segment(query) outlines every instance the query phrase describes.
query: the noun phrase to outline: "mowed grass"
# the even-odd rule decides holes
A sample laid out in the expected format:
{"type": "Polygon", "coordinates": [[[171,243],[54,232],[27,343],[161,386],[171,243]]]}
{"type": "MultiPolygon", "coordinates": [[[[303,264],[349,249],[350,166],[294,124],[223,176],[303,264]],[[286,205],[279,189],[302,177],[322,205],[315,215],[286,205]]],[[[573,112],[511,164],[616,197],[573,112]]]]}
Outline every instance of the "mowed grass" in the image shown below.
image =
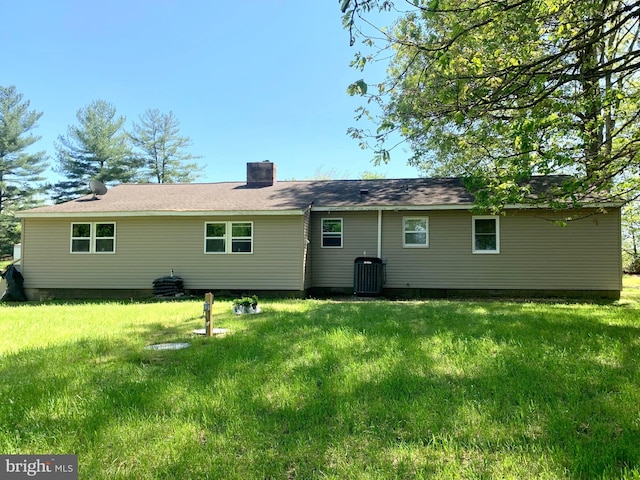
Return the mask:
{"type": "Polygon", "coordinates": [[[262,315],[232,316],[230,301],[214,303],[214,326],[230,329],[226,336],[211,338],[193,337],[191,330],[203,327],[202,301],[144,303],[0,304],[0,453],[74,453],[79,455],[80,479],[238,479],[549,478],[640,478],[640,280],[628,277],[624,300],[610,304],[526,302],[428,301],[421,302],[285,300],[261,301],[262,315]],[[189,341],[191,348],[173,351],[146,351],[146,344],[189,341]]]}

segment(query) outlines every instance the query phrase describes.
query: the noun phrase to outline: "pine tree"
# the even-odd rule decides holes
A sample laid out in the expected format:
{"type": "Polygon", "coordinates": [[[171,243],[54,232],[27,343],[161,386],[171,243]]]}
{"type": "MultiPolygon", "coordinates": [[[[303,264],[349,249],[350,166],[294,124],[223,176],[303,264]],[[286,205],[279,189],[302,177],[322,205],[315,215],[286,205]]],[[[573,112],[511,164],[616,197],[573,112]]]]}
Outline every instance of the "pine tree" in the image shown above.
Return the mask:
{"type": "Polygon", "coordinates": [[[90,192],[87,185],[92,178],[107,183],[115,184],[135,181],[139,172],[140,162],[134,158],[129,147],[127,135],[123,128],[125,117],[116,115],[116,110],[113,105],[103,100],[97,100],[77,112],[78,125],[69,126],[67,136],[59,136],[56,144],[58,164],[57,171],[66,178],[54,186],[53,198],[58,202],[67,201],[90,192]]]}
{"type": "Polygon", "coordinates": [[[140,124],[134,123],[130,138],[134,147],[140,151],[140,159],[144,165],[141,176],[146,180],[161,183],[186,183],[194,181],[199,175],[202,169],[197,163],[186,163],[198,157],[188,153],[186,149],[192,144],[190,138],[179,135],[179,122],[171,111],[167,114],[160,113],[158,109],[148,109],[140,118],[140,124]]]}
{"type": "Polygon", "coordinates": [[[43,173],[47,167],[46,156],[44,152],[31,152],[27,150],[41,138],[30,133],[36,126],[43,113],[29,110],[30,101],[23,101],[23,95],[17,92],[15,86],[4,87],[0,86],[0,254],[7,254],[12,252],[13,244],[18,243],[20,239],[19,223],[14,216],[15,211],[37,205],[38,201],[38,194],[43,193],[44,185],[37,183],[44,181],[43,173]]]}

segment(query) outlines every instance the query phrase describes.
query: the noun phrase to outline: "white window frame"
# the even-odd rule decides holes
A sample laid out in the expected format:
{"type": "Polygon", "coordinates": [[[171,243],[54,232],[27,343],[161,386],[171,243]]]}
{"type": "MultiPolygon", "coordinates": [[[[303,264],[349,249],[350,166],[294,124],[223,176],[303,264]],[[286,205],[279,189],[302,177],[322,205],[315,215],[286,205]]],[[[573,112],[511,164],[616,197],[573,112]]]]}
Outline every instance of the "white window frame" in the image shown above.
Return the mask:
{"type": "Polygon", "coordinates": [[[500,254],[500,220],[498,216],[486,215],[479,216],[472,216],[472,254],[500,254]],[[492,250],[476,249],[476,220],[495,220],[496,234],[495,232],[496,240],[496,248],[492,250]]]}
{"type": "Polygon", "coordinates": [[[254,236],[254,221],[236,221],[209,221],[204,223],[204,253],[208,255],[225,254],[253,254],[254,236]],[[207,226],[212,224],[220,224],[225,225],[225,233],[224,237],[207,237],[207,226]],[[207,239],[223,239],[225,248],[224,251],[207,251],[207,239]],[[250,225],[251,231],[251,236],[233,236],[233,225],[245,224],[250,225]],[[251,246],[250,251],[237,252],[233,251],[233,244],[234,240],[243,241],[249,241],[251,246]]]}
{"type": "Polygon", "coordinates": [[[204,227],[204,254],[227,254],[227,249],[228,241],[227,236],[228,226],[228,222],[221,221],[219,222],[205,222],[204,227]],[[207,234],[208,226],[211,225],[225,225],[225,231],[223,237],[215,236],[209,237],[207,234]],[[222,240],[224,243],[224,249],[220,251],[207,251],[207,240],[222,240]]]}
{"type": "Polygon", "coordinates": [[[85,255],[89,254],[108,255],[116,253],[116,222],[72,222],[70,232],[70,253],[76,255],[85,255]],[[89,225],[90,231],[89,237],[73,237],[74,225],[89,225]],[[106,237],[104,236],[97,237],[97,225],[113,225],[113,236],[106,237]],[[113,249],[110,251],[98,251],[96,245],[98,240],[113,240],[113,249]],[[89,251],[74,251],[73,246],[74,240],[87,240],[89,243],[89,251]]]}
{"type": "Polygon", "coordinates": [[[402,238],[403,248],[429,248],[429,216],[412,216],[410,217],[402,217],[402,238]],[[406,238],[406,234],[417,233],[423,233],[415,230],[406,230],[406,222],[411,220],[419,220],[425,222],[425,230],[426,238],[424,244],[420,243],[407,243],[406,238]]]}
{"type": "Polygon", "coordinates": [[[253,254],[253,235],[254,229],[252,221],[234,221],[230,222],[227,230],[229,238],[227,245],[228,250],[229,248],[229,253],[236,254],[253,254]],[[240,224],[246,224],[250,225],[251,233],[249,236],[233,236],[233,225],[238,225],[240,224]],[[234,240],[243,241],[250,241],[250,251],[233,251],[233,246],[234,240]]]}
{"type": "Polygon", "coordinates": [[[92,234],[92,226],[91,222],[72,222],[70,232],[70,253],[83,255],[91,254],[92,234]],[[89,237],[74,237],[74,225],[89,225],[89,237]],[[88,250],[84,251],[76,251],[73,249],[74,245],[74,241],[86,241],[90,244],[88,250]]]}
{"type": "Polygon", "coordinates": [[[94,222],[92,226],[93,226],[93,241],[92,243],[93,253],[98,254],[114,254],[116,250],[116,222],[94,222]],[[98,240],[113,240],[113,251],[98,251],[97,246],[98,240]],[[102,236],[98,237],[98,225],[113,225],[113,236],[102,236]]]}
{"type": "Polygon", "coordinates": [[[344,244],[344,223],[343,218],[328,217],[321,219],[321,248],[334,249],[343,248],[344,244]],[[339,232],[340,245],[324,245],[325,235],[327,235],[327,238],[338,238],[338,235],[332,232],[324,232],[324,225],[325,221],[340,221],[340,234],[339,232]]]}

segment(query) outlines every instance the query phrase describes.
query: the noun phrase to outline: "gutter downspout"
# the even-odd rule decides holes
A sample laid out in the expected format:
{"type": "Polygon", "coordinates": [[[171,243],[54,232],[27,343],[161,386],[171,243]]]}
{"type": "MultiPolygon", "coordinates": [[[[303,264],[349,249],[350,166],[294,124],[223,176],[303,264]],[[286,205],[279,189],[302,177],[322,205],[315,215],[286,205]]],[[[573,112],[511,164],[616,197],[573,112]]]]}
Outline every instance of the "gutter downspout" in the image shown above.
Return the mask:
{"type": "Polygon", "coordinates": [[[301,291],[306,293],[307,289],[313,287],[313,282],[311,269],[310,248],[310,234],[309,230],[311,229],[311,214],[313,203],[312,201],[303,213],[303,251],[302,274],[302,285],[301,291]],[[307,285],[307,277],[309,277],[309,285],[307,285]]]}

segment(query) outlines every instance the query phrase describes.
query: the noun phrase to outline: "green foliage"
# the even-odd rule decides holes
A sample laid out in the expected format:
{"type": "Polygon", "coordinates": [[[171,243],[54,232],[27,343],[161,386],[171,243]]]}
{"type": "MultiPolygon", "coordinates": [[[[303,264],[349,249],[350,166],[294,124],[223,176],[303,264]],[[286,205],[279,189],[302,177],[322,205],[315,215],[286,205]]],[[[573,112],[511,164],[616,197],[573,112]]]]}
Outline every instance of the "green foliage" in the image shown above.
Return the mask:
{"type": "Polygon", "coordinates": [[[185,163],[198,157],[188,153],[187,149],[191,144],[190,138],[179,135],[179,122],[171,111],[167,114],[160,113],[158,109],[148,109],[140,118],[140,124],[134,123],[130,138],[133,145],[138,151],[143,164],[143,169],[139,177],[143,180],[149,180],[159,183],[186,183],[194,181],[203,168],[195,163],[185,163]]]}
{"type": "MultiPolygon", "coordinates": [[[[362,37],[368,45],[374,39],[379,50],[393,53],[386,80],[381,83],[378,92],[362,91],[363,79],[349,86],[349,94],[365,96],[367,107],[360,115],[377,120],[379,128],[373,135],[358,129],[349,130],[351,135],[376,152],[376,161],[389,161],[387,143],[400,133],[413,151],[410,163],[433,175],[457,175],[471,178],[474,185],[481,185],[489,194],[480,198],[487,208],[501,210],[504,201],[532,202],[525,182],[533,175],[570,174],[574,177],[551,197],[535,199],[559,207],[575,206],[592,199],[624,201],[640,192],[640,156],[637,148],[640,131],[638,118],[640,51],[638,45],[640,5],[620,1],[602,2],[576,0],[483,2],[476,0],[444,0],[410,3],[414,10],[402,9],[392,27],[367,33],[357,28],[376,10],[389,10],[394,2],[378,0],[343,2],[344,23],[352,39],[362,37]],[[627,185],[623,197],[608,196],[612,186],[625,172],[627,185]],[[381,109],[378,118],[371,115],[371,103],[381,109]]],[[[357,52],[354,67],[362,68],[363,53],[357,52]]],[[[379,56],[377,52],[367,56],[368,62],[379,56]]]]}
{"type": "Polygon", "coordinates": [[[45,152],[34,152],[29,149],[41,138],[31,133],[43,114],[29,109],[30,101],[23,101],[23,95],[17,92],[15,86],[5,87],[0,86],[0,254],[12,253],[13,245],[20,242],[19,222],[13,215],[18,210],[38,205],[40,201],[38,196],[45,188],[40,182],[44,181],[42,174],[47,166],[45,152]]]}
{"type": "Polygon", "coordinates": [[[100,479],[214,478],[237,479],[291,478],[366,479],[461,479],[498,478],[541,479],[612,478],[630,480],[639,477],[638,409],[640,393],[638,334],[640,323],[638,306],[631,303],[611,305],[487,302],[289,301],[267,301],[268,310],[250,322],[230,315],[225,301],[212,304],[213,325],[230,330],[226,336],[214,338],[193,337],[191,330],[202,327],[201,302],[36,304],[0,307],[0,398],[0,451],[8,454],[26,452],[77,452],[83,478],[100,479]],[[175,351],[145,351],[146,344],[189,341],[191,348],[175,351]]]}
{"type": "Polygon", "coordinates": [[[352,84],[348,87],[347,92],[350,95],[366,95],[368,90],[368,85],[363,81],[365,80],[360,79],[352,84]]]}
{"type": "Polygon", "coordinates": [[[232,302],[234,306],[241,306],[248,307],[252,306],[255,307],[258,303],[259,298],[255,295],[251,295],[253,296],[246,296],[234,299],[232,302]]]}
{"type": "Polygon", "coordinates": [[[387,178],[386,174],[374,172],[372,171],[366,171],[361,173],[360,178],[364,180],[368,180],[385,179],[387,178]]]}
{"type": "Polygon", "coordinates": [[[306,180],[328,180],[345,179],[349,178],[349,171],[340,172],[334,168],[324,169],[323,170],[322,166],[316,168],[313,175],[306,180]]]}
{"type": "Polygon", "coordinates": [[[640,257],[635,257],[630,259],[625,268],[626,273],[636,274],[640,274],[640,257]]]}
{"type": "Polygon", "coordinates": [[[21,229],[19,220],[12,215],[0,214],[0,255],[9,255],[13,253],[13,246],[18,243],[20,243],[20,233],[21,229]]]}
{"type": "Polygon", "coordinates": [[[640,199],[628,204],[623,208],[622,215],[622,250],[623,266],[625,270],[630,273],[640,273],[640,199]]]}
{"type": "Polygon", "coordinates": [[[57,171],[66,178],[54,186],[53,198],[58,202],[67,201],[82,195],[89,193],[88,184],[91,179],[96,179],[106,183],[121,183],[133,181],[137,178],[140,162],[133,157],[129,147],[127,135],[123,129],[125,117],[117,116],[115,106],[102,100],[98,100],[77,111],[78,125],[69,126],[66,136],[59,136],[56,144],[58,163],[57,171]]]}

